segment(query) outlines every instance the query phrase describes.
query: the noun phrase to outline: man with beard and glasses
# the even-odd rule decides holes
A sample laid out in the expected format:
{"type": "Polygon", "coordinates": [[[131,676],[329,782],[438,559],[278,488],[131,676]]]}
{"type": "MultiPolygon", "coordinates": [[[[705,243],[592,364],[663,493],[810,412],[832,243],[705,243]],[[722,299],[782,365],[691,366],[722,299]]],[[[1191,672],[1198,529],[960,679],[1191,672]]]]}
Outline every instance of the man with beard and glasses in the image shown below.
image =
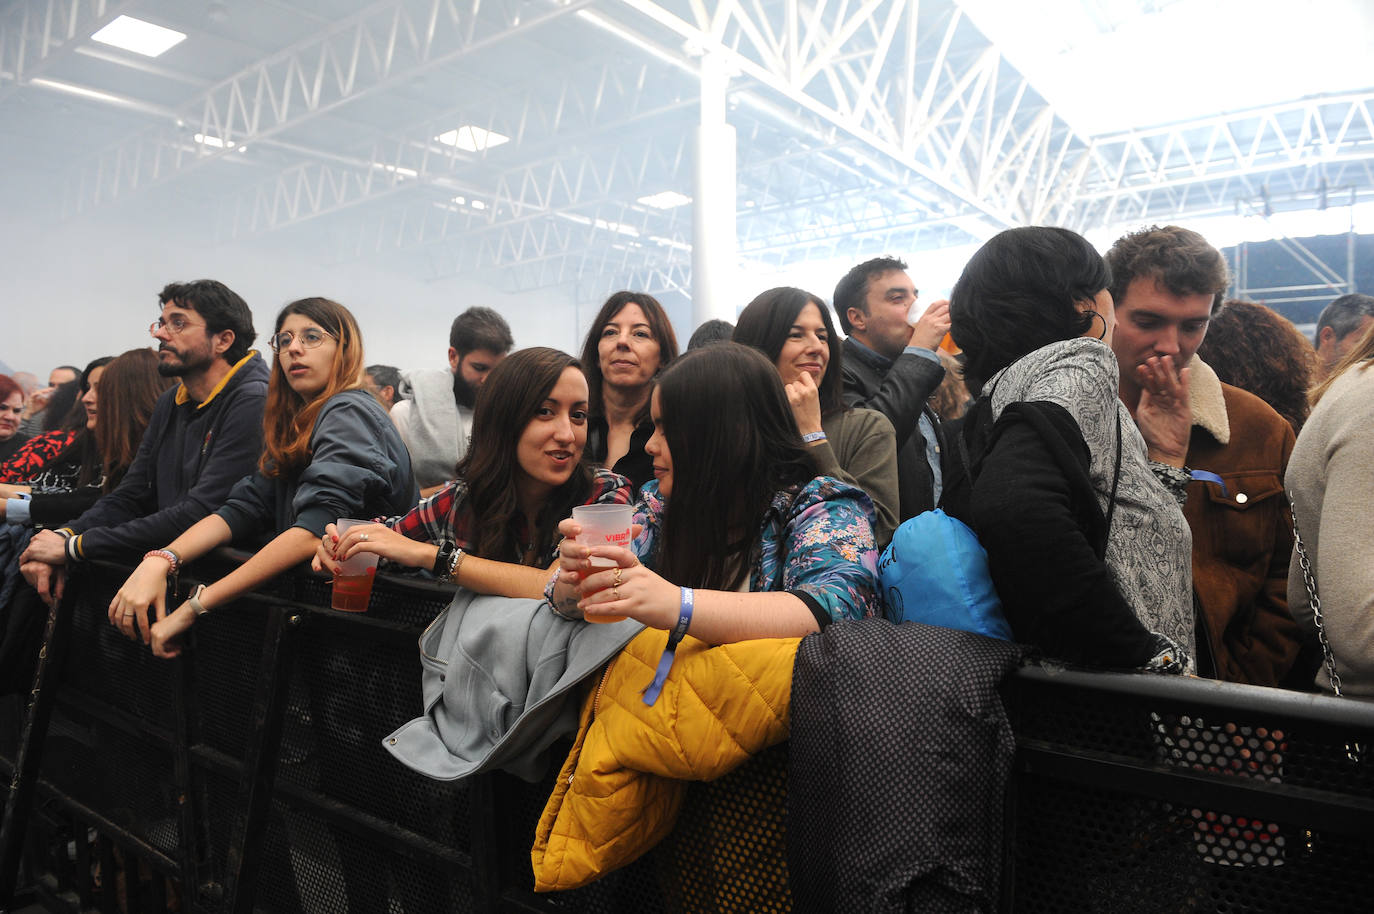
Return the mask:
{"type": "Polygon", "coordinates": [[[251,313],[243,299],[219,281],[201,280],[167,285],[158,295],[162,313],[149,329],[158,344],[158,373],[182,381],[159,398],[135,459],[119,485],[66,527],[37,533],[21,557],[24,576],[46,600],[60,597],[66,563],[98,559],[131,560],[172,540],[223,504],[232,485],[254,470],[262,449],[262,424],[269,372],[258,352],[249,349],[255,337],[251,313]]]}
{"type": "Polygon", "coordinates": [[[399,394],[405,398],[393,404],[390,414],[410,452],[414,475],[424,497],[434,494],[453,478],[457,464],[466,453],[471,434],[472,410],[478,390],[490,372],[514,346],[513,338],[507,322],[493,309],[473,306],[461,314],[451,324],[448,357],[450,371],[419,369],[403,372],[399,394]]]}

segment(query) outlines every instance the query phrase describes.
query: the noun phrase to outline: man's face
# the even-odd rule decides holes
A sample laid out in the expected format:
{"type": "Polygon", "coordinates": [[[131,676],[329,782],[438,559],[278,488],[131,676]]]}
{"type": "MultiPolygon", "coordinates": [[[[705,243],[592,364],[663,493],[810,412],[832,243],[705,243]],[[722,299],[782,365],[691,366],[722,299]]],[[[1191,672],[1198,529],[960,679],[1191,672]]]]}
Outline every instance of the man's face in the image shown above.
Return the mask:
{"type": "Polygon", "coordinates": [[[503,353],[497,353],[488,349],[478,349],[459,355],[456,349],[449,347],[449,361],[451,370],[460,377],[465,384],[474,389],[478,388],[483,384],[493,368],[505,357],[503,353]]]}
{"type": "Polygon", "coordinates": [[[200,315],[193,309],[181,306],[174,301],[164,304],[161,315],[161,325],[153,334],[158,341],[158,373],[165,377],[184,377],[209,368],[216,357],[214,339],[200,315]]]}
{"type": "Polygon", "coordinates": [[[377,398],[380,403],[388,410],[394,405],[395,391],[391,385],[382,386],[378,384],[375,377],[370,373],[365,372],[363,376],[364,387],[377,398]]]}
{"type": "Polygon", "coordinates": [[[1188,365],[1205,336],[1210,320],[1213,296],[1202,293],[1174,295],[1151,277],[1138,277],[1130,283],[1121,299],[1115,302],[1117,325],[1112,336],[1112,348],[1119,362],[1122,392],[1139,393],[1134,370],[1152,357],[1172,356],[1177,371],[1188,365]]]}
{"type": "Polygon", "coordinates": [[[1317,350],[1325,371],[1328,372],[1349,353],[1374,321],[1374,316],[1366,315],[1361,320],[1358,326],[1345,336],[1337,337],[1334,328],[1329,326],[1323,327],[1319,334],[1317,350]]]}
{"type": "Polygon", "coordinates": [[[891,270],[869,279],[865,298],[867,314],[861,314],[855,309],[851,309],[849,316],[853,328],[852,333],[860,342],[884,356],[895,359],[908,344],[912,333],[910,313],[917,300],[917,290],[908,274],[901,270],[891,270]]]}
{"type": "Polygon", "coordinates": [[[76,380],[76,374],[68,368],[55,368],[50,373],[48,384],[49,387],[56,387],[68,382],[76,380]]]}
{"type": "Polygon", "coordinates": [[[493,368],[505,357],[504,353],[497,353],[488,349],[476,349],[461,355],[452,347],[448,349],[450,368],[454,375],[454,392],[457,402],[464,407],[473,407],[478,389],[483,384],[493,368]]]}

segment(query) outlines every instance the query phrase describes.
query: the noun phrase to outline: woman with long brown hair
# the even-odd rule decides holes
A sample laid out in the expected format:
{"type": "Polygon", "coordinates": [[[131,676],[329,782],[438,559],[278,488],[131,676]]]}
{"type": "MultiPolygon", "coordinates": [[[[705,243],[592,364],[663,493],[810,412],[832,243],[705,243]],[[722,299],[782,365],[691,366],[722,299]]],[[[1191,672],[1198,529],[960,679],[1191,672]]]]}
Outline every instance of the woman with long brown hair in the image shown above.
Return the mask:
{"type": "MultiPolygon", "coordinates": [[[[820,473],[811,450],[804,445],[776,367],[754,348],[725,341],[687,353],[660,377],[650,398],[654,432],[647,444],[655,479],[643,487],[636,520],[642,526],[631,548],[566,542],[563,548],[559,573],[548,593],[556,612],[604,622],[626,615],[651,627],[673,631],[673,646],[687,633],[712,645],[760,638],[801,637],[835,621],[876,615],[880,607],[870,498],[856,486],[820,473]],[[615,562],[615,567],[605,571],[591,564],[592,555],[615,562]]],[[[560,529],[571,538],[581,534],[578,522],[568,518],[560,529]]]]}
{"type": "Polygon", "coordinates": [[[286,305],[279,314],[269,343],[277,355],[264,413],[264,449],[257,472],[236,484],[223,508],[194,525],[164,549],[150,551],[110,603],[109,618],[127,636],[150,643],[156,656],[173,657],[181,651],[180,638],[201,614],[230,601],[310,557],[327,524],[340,517],[383,516],[406,510],[419,498],[407,452],[393,424],[362,383],[363,343],[355,318],[344,306],[324,298],[305,298],[286,305]],[[277,535],[234,572],[209,585],[202,585],[182,606],[167,614],[165,602],[165,577],[171,570],[233,540],[259,535],[270,530],[277,535]],[[157,622],[148,626],[147,610],[154,606],[157,622]]]}
{"type": "Polygon", "coordinates": [[[577,360],[553,348],[529,348],[513,353],[497,365],[479,391],[474,409],[472,442],[451,483],[405,515],[382,524],[356,526],[340,537],[330,526],[319,545],[315,569],[334,572],[339,561],[367,551],[404,566],[432,569],[436,576],[477,592],[512,597],[541,597],[558,549],[557,525],[579,504],[630,504],[634,493],[630,481],[605,469],[592,470],[581,461],[587,439],[588,383],[577,360]]]}
{"type": "Polygon", "coordinates": [[[158,397],[172,382],[157,373],[157,357],[150,349],[136,349],[115,358],[105,357],[92,361],[81,376],[81,396],[59,430],[42,433],[28,441],[0,470],[0,520],[52,527],[79,515],[118,484],[136,455],[158,397]]]}
{"type": "Polygon", "coordinates": [[[590,391],[587,443],[588,460],[630,479],[637,488],[652,478],[652,460],[643,449],[654,428],[648,414],[650,396],[656,376],[678,356],[678,345],[673,328],[661,304],[647,293],[619,291],[608,298],[592,322],[581,353],[581,362],[590,391]]]}
{"type": "Polygon", "coordinates": [[[877,512],[874,531],[879,550],[890,541],[898,522],[899,501],[896,438],[891,422],[878,411],[848,407],[842,399],[842,368],[843,350],[826,305],[817,296],[796,287],[778,287],[759,294],[739,315],[732,339],[761,351],[777,368],[799,429],[820,473],[862,488],[869,495],[877,512]]]}

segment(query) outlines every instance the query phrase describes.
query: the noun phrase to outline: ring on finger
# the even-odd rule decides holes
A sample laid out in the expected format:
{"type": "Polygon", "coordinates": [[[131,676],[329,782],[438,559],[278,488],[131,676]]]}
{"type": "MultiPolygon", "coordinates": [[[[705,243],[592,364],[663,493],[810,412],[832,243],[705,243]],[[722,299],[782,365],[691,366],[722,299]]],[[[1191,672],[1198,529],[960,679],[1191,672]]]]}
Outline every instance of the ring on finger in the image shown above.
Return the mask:
{"type": "Polygon", "coordinates": [[[621,577],[622,571],[621,567],[617,565],[614,570],[613,577],[613,587],[618,587],[619,583],[621,583],[621,577]]]}
{"type": "Polygon", "coordinates": [[[359,536],[360,541],[366,542],[369,538],[368,534],[364,533],[359,536]]]}
{"type": "Polygon", "coordinates": [[[620,596],[618,592],[618,585],[613,585],[612,592],[613,590],[613,597],[616,601],[620,601],[620,596]]]}

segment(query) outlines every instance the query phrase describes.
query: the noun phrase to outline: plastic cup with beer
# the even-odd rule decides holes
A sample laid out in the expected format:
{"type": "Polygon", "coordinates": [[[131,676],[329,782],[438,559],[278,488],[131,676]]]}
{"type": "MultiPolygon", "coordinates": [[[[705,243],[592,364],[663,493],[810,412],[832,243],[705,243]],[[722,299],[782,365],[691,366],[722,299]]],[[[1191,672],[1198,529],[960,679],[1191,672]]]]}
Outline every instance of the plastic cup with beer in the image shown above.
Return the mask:
{"type": "MultiPolygon", "coordinates": [[[[576,506],[572,509],[572,516],[582,529],[577,539],[578,544],[589,546],[612,545],[630,548],[632,542],[631,527],[634,506],[617,504],[597,504],[576,506]]],[[[618,564],[610,558],[592,555],[589,560],[593,568],[614,568],[618,564]]],[[[620,621],[627,617],[620,615],[602,615],[596,617],[586,616],[587,621],[605,623],[620,621]]]]}
{"type": "MultiPolygon", "coordinates": [[[[341,563],[333,582],[331,606],[334,610],[349,612],[362,612],[367,611],[379,558],[375,553],[363,552],[355,555],[341,563]]],[[[337,532],[341,539],[346,532],[354,526],[373,523],[373,521],[347,518],[339,518],[336,523],[337,532]]]]}

